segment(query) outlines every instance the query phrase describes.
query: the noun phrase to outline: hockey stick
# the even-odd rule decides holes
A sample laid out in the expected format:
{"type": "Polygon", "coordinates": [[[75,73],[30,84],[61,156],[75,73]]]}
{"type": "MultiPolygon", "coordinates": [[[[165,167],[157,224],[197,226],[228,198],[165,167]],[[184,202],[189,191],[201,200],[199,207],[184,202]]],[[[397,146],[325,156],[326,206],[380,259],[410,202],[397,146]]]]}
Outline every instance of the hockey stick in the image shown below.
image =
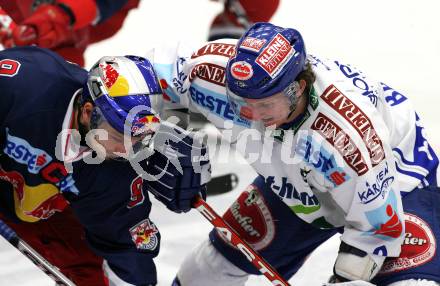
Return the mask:
{"type": "Polygon", "coordinates": [[[45,273],[55,281],[56,285],[63,286],[75,286],[75,284],[71,281],[54,266],[49,262],[45,259],[30,246],[25,242],[18,237],[14,230],[13,230],[0,219],[0,235],[4,237],[7,241],[21,252],[45,273]]]}
{"type": "Polygon", "coordinates": [[[193,203],[193,207],[197,209],[216,229],[220,235],[221,235],[226,239],[242,253],[273,285],[277,286],[281,285],[286,286],[291,285],[281,277],[274,268],[261,257],[243,240],[240,237],[201,197],[197,197],[193,203]]]}

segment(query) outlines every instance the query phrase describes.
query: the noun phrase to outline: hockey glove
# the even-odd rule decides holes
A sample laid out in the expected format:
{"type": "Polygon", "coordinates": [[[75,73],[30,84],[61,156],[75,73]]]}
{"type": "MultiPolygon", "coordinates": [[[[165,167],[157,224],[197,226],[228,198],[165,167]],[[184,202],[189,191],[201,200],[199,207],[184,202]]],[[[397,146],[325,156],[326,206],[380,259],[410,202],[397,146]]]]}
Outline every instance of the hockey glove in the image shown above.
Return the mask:
{"type": "Polygon", "coordinates": [[[12,33],[12,38],[15,45],[19,46],[36,44],[41,47],[50,48],[56,47],[72,37],[73,31],[89,25],[95,20],[97,13],[96,2],[85,0],[80,1],[76,0],[61,0],[53,4],[41,4],[32,15],[23,21],[12,33]]]}
{"type": "Polygon", "coordinates": [[[166,205],[168,209],[178,213],[183,212],[188,212],[192,207],[192,202],[196,195],[200,195],[206,199],[206,183],[210,180],[211,174],[211,170],[208,151],[200,138],[196,138],[188,132],[177,127],[171,127],[162,123],[154,138],[155,152],[148,159],[146,171],[150,178],[145,178],[148,182],[148,189],[153,193],[156,198],[166,205]]]}
{"type": "Polygon", "coordinates": [[[41,4],[31,16],[23,21],[13,32],[13,42],[18,46],[36,44],[42,47],[48,48],[52,48],[63,42],[71,34],[72,26],[72,18],[69,14],[66,9],[56,5],[46,4],[41,4]]]}

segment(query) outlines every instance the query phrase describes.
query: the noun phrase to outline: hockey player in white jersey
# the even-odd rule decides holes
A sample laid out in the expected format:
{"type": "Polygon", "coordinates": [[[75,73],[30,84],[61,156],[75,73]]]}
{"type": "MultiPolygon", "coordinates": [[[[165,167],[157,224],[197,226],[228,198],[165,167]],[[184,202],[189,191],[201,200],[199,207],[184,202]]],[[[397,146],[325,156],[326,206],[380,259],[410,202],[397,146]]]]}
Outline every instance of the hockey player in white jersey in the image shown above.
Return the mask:
{"type": "MultiPolygon", "coordinates": [[[[440,193],[435,179],[439,160],[428,142],[420,119],[405,96],[384,83],[374,82],[358,70],[337,60],[326,60],[306,54],[304,42],[299,32],[293,29],[278,27],[268,23],[257,23],[249,29],[239,41],[221,40],[209,43],[195,52],[187,52],[181,48],[156,51],[154,57],[155,67],[161,81],[164,92],[174,103],[200,112],[225,133],[232,145],[240,149],[259,175],[224,214],[224,219],[271,264],[287,279],[294,275],[314,249],[337,232],[342,233],[340,248],[335,261],[331,285],[405,285],[436,285],[440,280],[440,258],[436,252],[437,238],[440,234],[439,212],[440,193]]],[[[213,229],[208,239],[186,257],[174,283],[182,286],[215,285],[244,285],[249,274],[258,274],[257,270],[213,229]]]]}

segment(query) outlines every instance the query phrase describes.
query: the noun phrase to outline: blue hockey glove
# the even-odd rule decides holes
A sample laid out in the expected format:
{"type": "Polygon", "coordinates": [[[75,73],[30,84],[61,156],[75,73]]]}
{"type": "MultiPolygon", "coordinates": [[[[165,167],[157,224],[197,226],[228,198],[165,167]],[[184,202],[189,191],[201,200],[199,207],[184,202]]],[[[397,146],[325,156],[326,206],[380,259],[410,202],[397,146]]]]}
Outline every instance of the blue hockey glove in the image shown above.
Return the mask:
{"type": "Polygon", "coordinates": [[[192,207],[192,202],[196,195],[200,195],[206,199],[206,183],[210,180],[211,172],[208,150],[206,146],[200,138],[196,138],[189,132],[175,126],[171,127],[163,122],[154,137],[154,147],[155,151],[148,159],[146,171],[149,178],[145,178],[148,184],[148,189],[159,200],[166,205],[168,209],[178,213],[183,212],[188,212],[192,207]]]}

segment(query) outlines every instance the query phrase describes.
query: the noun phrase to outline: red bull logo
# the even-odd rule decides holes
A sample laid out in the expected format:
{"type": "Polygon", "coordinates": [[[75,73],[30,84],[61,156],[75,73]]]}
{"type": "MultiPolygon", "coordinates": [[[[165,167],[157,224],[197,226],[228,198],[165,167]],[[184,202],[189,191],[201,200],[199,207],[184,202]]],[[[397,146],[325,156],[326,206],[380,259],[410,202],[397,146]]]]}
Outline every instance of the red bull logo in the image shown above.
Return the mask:
{"type": "Polygon", "coordinates": [[[107,88],[111,88],[115,83],[119,76],[119,74],[111,65],[105,64],[107,65],[101,64],[100,66],[102,69],[104,73],[104,83],[107,88]]]}
{"type": "Polygon", "coordinates": [[[117,71],[112,65],[106,64],[101,64],[100,66],[102,69],[104,74],[103,77],[104,83],[108,91],[108,94],[113,97],[121,96],[125,96],[129,94],[129,84],[128,80],[117,71]]]}
{"type": "Polygon", "coordinates": [[[131,130],[133,135],[139,135],[145,133],[147,134],[155,132],[160,122],[160,120],[157,116],[153,115],[148,115],[137,119],[133,124],[131,130]]]}
{"type": "Polygon", "coordinates": [[[46,200],[39,204],[36,208],[31,211],[25,211],[25,214],[36,218],[43,219],[47,219],[51,216],[57,212],[61,212],[67,207],[68,203],[60,193],[59,193],[55,195],[46,200]]]}
{"type": "Polygon", "coordinates": [[[158,231],[155,225],[149,219],[145,219],[130,229],[130,233],[133,241],[135,244],[137,249],[146,250],[153,250],[157,247],[159,242],[158,231]]]}
{"type": "Polygon", "coordinates": [[[16,171],[12,171],[8,172],[4,171],[0,166],[0,180],[3,180],[8,182],[12,185],[13,189],[17,196],[20,202],[24,199],[24,179],[22,175],[16,171]]]}

